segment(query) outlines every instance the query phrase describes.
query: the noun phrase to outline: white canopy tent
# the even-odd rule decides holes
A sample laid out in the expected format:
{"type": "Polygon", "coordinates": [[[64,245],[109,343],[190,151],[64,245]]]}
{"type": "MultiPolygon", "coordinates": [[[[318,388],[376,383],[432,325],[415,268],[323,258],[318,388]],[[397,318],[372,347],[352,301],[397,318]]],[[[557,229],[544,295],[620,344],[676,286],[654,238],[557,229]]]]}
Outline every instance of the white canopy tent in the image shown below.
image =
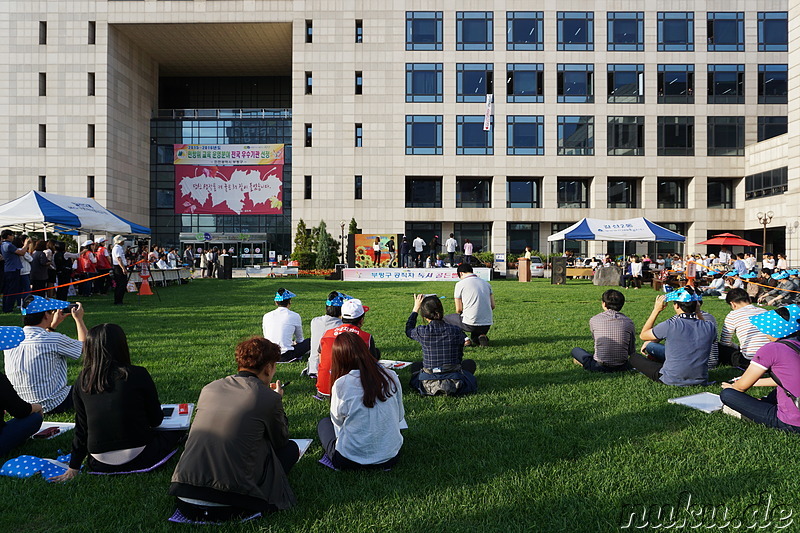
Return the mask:
{"type": "Polygon", "coordinates": [[[660,226],[642,217],[632,219],[618,220],[608,220],[584,218],[566,229],[547,237],[549,242],[568,240],[627,241],[674,242],[685,242],[685,237],[660,226]]]}
{"type": "Polygon", "coordinates": [[[128,221],[108,210],[92,199],[59,195],[36,191],[32,191],[23,196],[0,206],[0,227],[30,231],[36,231],[66,233],[77,231],[85,233],[105,233],[150,235],[151,229],[128,221]]]}

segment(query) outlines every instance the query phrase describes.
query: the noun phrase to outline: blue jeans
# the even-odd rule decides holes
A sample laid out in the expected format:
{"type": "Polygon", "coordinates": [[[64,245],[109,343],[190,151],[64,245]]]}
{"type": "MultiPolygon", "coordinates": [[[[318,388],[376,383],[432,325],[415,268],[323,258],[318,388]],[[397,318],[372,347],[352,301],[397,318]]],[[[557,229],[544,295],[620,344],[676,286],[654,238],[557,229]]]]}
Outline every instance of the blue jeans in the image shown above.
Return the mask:
{"type": "Polygon", "coordinates": [[[745,417],[756,423],[788,432],[800,433],[800,427],[787,424],[778,419],[777,414],[777,395],[778,391],[774,390],[762,399],[755,398],[744,392],[739,391],[732,388],[727,388],[721,390],[720,397],[723,404],[740,413],[745,417]]]}
{"type": "Polygon", "coordinates": [[[657,342],[650,341],[645,348],[645,352],[649,355],[654,359],[662,363],[666,362],[665,361],[665,346],[657,342]]]}
{"type": "Polygon", "coordinates": [[[595,361],[592,354],[581,348],[576,347],[572,350],[571,354],[574,359],[581,363],[581,364],[586,371],[606,373],[629,370],[630,368],[627,362],[618,366],[607,366],[595,361]]]}
{"type": "Polygon", "coordinates": [[[3,312],[6,313],[13,311],[15,302],[19,301],[20,296],[6,296],[20,293],[20,270],[13,270],[11,271],[5,271],[3,277],[3,312]]]}
{"type": "Polygon", "coordinates": [[[22,418],[11,418],[0,431],[0,456],[5,456],[14,448],[22,444],[31,436],[38,431],[42,423],[42,413],[32,413],[26,417],[22,418]]]}

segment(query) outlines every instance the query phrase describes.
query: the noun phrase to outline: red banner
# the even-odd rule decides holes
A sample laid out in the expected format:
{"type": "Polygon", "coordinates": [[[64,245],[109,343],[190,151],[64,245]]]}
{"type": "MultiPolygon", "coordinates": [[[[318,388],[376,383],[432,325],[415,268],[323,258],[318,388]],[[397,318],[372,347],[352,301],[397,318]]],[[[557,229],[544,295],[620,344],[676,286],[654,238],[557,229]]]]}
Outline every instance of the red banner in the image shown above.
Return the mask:
{"type": "Polygon", "coordinates": [[[176,182],[175,187],[175,214],[225,214],[229,215],[266,214],[282,214],[282,165],[236,166],[205,166],[175,165],[176,182]]]}

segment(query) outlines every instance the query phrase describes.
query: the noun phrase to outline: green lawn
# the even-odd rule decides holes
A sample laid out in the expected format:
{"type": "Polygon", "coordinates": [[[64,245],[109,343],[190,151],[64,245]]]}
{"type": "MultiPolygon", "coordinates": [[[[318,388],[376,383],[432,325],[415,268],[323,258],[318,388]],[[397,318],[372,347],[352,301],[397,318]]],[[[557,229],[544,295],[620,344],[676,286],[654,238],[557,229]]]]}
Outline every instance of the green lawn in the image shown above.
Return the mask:
{"type": "MultiPolygon", "coordinates": [[[[690,495],[692,504],[726,506],[732,519],[769,492],[776,503],[800,510],[796,489],[800,468],[791,458],[798,451],[799,438],[743,422],[719,413],[711,415],[667,403],[667,399],[706,390],[718,393],[718,386],[676,388],[656,384],[633,372],[620,375],[593,375],[574,365],[568,353],[576,345],[592,350],[587,320],[599,310],[599,298],[604,289],[579,280],[559,287],[539,279],[526,285],[513,281],[493,281],[497,304],[489,349],[470,348],[466,353],[478,361],[479,394],[463,398],[421,398],[407,388],[409,372],[400,370],[408,424],[401,462],[392,472],[337,473],[316,463],[322,452],[317,441],[289,476],[298,499],[297,507],[245,525],[221,526],[214,531],[613,531],[620,527],[623,506],[637,504],[678,505],[690,495]]],[[[159,298],[126,296],[127,306],[113,307],[110,296],[85,300],[87,325],[115,321],[127,331],[134,363],[146,366],[155,379],[162,402],[195,402],[204,384],[235,371],[232,347],[241,339],[260,332],[261,316],[273,307],[272,294],[282,284],[299,295],[292,307],[302,315],[307,335],[311,318],[323,313],[326,293],[337,288],[362,299],[370,308],[365,325],[386,358],[413,360],[421,358],[418,345],[403,335],[414,292],[443,293],[446,312],[452,312],[452,283],[361,282],[345,283],[316,280],[237,280],[196,280],[189,285],[161,289],[159,298]]],[[[160,471],[144,475],[109,477],[83,475],[65,485],[47,484],[39,477],[26,480],[0,478],[0,531],[138,531],[187,530],[166,521],[175,507],[167,491],[175,459],[160,471]]],[[[313,399],[313,381],[298,376],[305,363],[280,365],[277,378],[292,381],[284,398],[292,437],[315,437],[316,422],[327,413],[327,404],[313,399]]],[[[653,304],[654,290],[627,290],[625,311],[640,329],[653,304]]],[[[49,457],[70,449],[71,433],[50,441],[33,442],[14,452],[49,457]]],[[[724,302],[712,297],[703,307],[721,322],[727,310],[724,302]]],[[[728,367],[712,372],[711,379],[724,380],[738,373],[728,367]]],[[[1,316],[0,325],[21,325],[20,316],[1,316]]],[[[717,512],[716,518],[705,514],[703,525],[726,522],[717,512]]],[[[70,381],[74,380],[80,364],[70,364],[70,381]]],[[[74,327],[66,322],[63,331],[74,335],[74,327]]],[[[68,422],[69,415],[49,418],[68,422]]]]}

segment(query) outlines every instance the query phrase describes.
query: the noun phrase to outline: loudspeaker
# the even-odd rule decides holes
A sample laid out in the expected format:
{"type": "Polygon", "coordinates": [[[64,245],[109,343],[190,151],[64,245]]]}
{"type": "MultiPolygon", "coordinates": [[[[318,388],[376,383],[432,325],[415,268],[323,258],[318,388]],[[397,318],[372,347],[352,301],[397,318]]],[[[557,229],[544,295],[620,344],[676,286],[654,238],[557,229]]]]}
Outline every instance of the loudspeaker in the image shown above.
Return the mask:
{"type": "Polygon", "coordinates": [[[555,257],[551,259],[551,284],[565,284],[567,280],[566,274],[567,266],[566,261],[566,257],[555,257]]]}
{"type": "Polygon", "coordinates": [[[232,273],[233,261],[231,256],[226,255],[219,257],[220,263],[219,267],[220,271],[218,277],[220,279],[232,279],[232,273]]]}

